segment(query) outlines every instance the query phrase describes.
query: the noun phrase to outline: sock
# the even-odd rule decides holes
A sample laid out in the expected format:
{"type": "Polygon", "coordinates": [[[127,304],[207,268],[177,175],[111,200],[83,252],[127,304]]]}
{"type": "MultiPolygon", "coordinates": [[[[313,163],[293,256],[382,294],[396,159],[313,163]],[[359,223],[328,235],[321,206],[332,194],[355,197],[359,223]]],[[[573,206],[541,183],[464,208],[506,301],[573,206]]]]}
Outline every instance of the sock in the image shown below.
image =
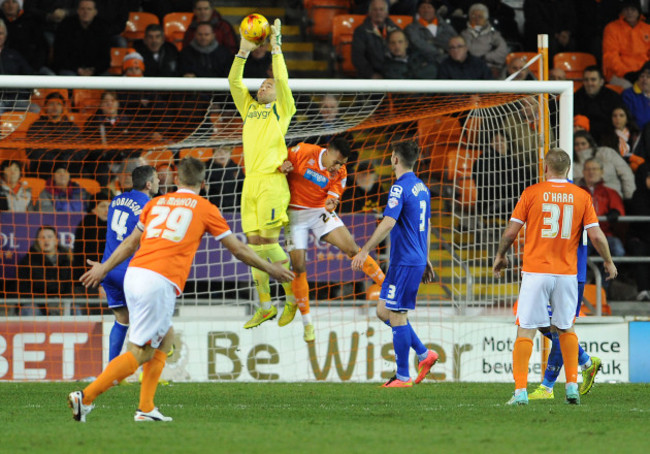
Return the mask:
{"type": "Polygon", "coordinates": [[[109,339],[109,362],[115,358],[120,355],[128,329],[129,324],[125,325],[120,323],[116,320],[110,332],[109,339]]]}
{"type": "Polygon", "coordinates": [[[428,349],[424,345],[419,338],[412,327],[409,321],[407,321],[407,326],[410,331],[411,342],[410,343],[410,347],[414,349],[414,350],[418,356],[419,360],[426,359],[428,353],[428,349]]]}
{"type": "Polygon", "coordinates": [[[138,366],[137,360],[132,353],[127,351],[127,352],[117,357],[109,363],[104,371],[89,385],[83,391],[84,396],[83,401],[84,405],[89,405],[101,394],[127,377],[132,374],[137,370],[138,366]]]}
{"type": "Polygon", "coordinates": [[[166,361],[167,355],[166,353],[160,350],[156,349],[153,358],[149,361],[143,364],[143,374],[140,395],[139,410],[146,412],[151,412],[154,408],[154,398],[160,377],[166,361]]]}
{"type": "Polygon", "coordinates": [[[582,368],[583,370],[588,368],[591,367],[592,363],[591,358],[588,353],[584,350],[580,344],[578,344],[578,364],[583,367],[582,368]]]}
{"type": "Polygon", "coordinates": [[[578,367],[578,347],[579,345],[577,335],[574,333],[564,333],[559,336],[559,342],[563,357],[566,377],[566,383],[577,383],[578,367]]]}
{"type": "Polygon", "coordinates": [[[387,326],[392,328],[392,326],[389,320],[387,320],[383,322],[387,325],[387,326]]]}
{"type": "Polygon", "coordinates": [[[382,285],[385,279],[385,275],[375,260],[369,255],[368,255],[362,267],[363,271],[367,276],[373,280],[375,284],[382,285]]]}
{"type": "Polygon", "coordinates": [[[301,273],[297,273],[295,278],[291,283],[296,302],[303,317],[310,313],[309,296],[309,285],[306,276],[306,272],[301,273]]]}
{"type": "Polygon", "coordinates": [[[562,354],[559,343],[559,335],[555,332],[550,332],[543,334],[550,339],[552,344],[550,353],[549,354],[542,384],[548,388],[553,389],[555,382],[556,382],[563,364],[562,354]]]}
{"type": "MultiPolygon", "coordinates": [[[[252,266],[252,274],[255,286],[258,292],[261,308],[267,312],[271,306],[271,299],[270,292],[269,275],[263,271],[252,266]]],[[[266,260],[265,249],[265,245],[250,245],[251,249],[262,259],[266,260]]]]}
{"type": "Polygon", "coordinates": [[[533,343],[532,339],[522,337],[518,337],[515,342],[513,353],[513,373],[515,384],[515,389],[525,389],[527,386],[528,366],[533,347],[533,343]]]}
{"type": "MultiPolygon", "coordinates": [[[[273,262],[283,261],[287,259],[286,253],[278,243],[274,243],[272,244],[267,244],[265,250],[265,257],[273,262]]],[[[290,282],[281,284],[285,292],[286,301],[290,303],[295,303],[294,291],[292,289],[292,283],[290,282]]],[[[290,269],[290,264],[288,262],[283,265],[286,269],[290,269]]]]}
{"type": "Polygon", "coordinates": [[[392,328],[394,349],[397,366],[397,372],[396,374],[397,378],[403,381],[408,381],[410,377],[409,370],[409,351],[411,343],[411,330],[408,325],[401,325],[392,328]]]}

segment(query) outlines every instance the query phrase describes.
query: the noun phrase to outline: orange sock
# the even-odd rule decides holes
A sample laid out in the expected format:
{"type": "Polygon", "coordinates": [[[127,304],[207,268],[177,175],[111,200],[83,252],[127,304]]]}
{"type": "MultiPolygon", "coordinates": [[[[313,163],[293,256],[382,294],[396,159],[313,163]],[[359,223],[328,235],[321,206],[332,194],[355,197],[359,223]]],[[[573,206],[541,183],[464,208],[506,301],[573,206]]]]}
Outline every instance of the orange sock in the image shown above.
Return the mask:
{"type": "Polygon", "coordinates": [[[529,360],[532,353],[533,346],[533,342],[530,338],[518,337],[515,342],[513,352],[513,373],[515,384],[515,389],[522,389],[527,387],[528,370],[529,360]]]}
{"type": "Polygon", "coordinates": [[[154,408],[154,398],[160,377],[166,361],[167,354],[160,350],[156,349],[153,358],[149,361],[143,364],[143,376],[141,386],[139,409],[144,412],[151,412],[154,408]]]}
{"type": "Polygon", "coordinates": [[[382,285],[385,278],[385,275],[375,260],[369,255],[368,255],[363,265],[363,272],[374,281],[375,284],[382,285]]]}
{"type": "Polygon", "coordinates": [[[98,396],[136,371],[139,366],[135,357],[132,353],[127,351],[127,352],[115,358],[110,362],[102,373],[89,385],[83,391],[84,396],[83,401],[84,405],[88,405],[94,401],[98,396]]]}
{"type": "Polygon", "coordinates": [[[298,273],[294,279],[291,283],[291,285],[295,298],[295,300],[299,307],[299,309],[302,315],[308,314],[310,312],[309,299],[309,285],[306,276],[306,272],[298,273]]]}
{"type": "Polygon", "coordinates": [[[560,347],[563,359],[567,383],[577,383],[578,369],[578,355],[579,345],[577,335],[574,333],[564,333],[559,336],[560,347]]]}

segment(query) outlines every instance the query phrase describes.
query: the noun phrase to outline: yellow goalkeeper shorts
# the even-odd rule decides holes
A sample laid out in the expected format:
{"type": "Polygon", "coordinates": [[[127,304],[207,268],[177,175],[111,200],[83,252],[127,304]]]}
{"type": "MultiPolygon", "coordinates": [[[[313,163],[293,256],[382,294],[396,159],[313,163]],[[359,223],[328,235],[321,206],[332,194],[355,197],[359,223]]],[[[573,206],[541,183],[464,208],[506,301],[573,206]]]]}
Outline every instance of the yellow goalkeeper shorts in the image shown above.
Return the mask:
{"type": "Polygon", "coordinates": [[[246,176],[243,187],[241,205],[242,221],[242,229],[244,233],[259,231],[282,227],[288,223],[287,209],[290,201],[290,192],[286,177],[281,172],[268,175],[252,176],[246,176]]]}

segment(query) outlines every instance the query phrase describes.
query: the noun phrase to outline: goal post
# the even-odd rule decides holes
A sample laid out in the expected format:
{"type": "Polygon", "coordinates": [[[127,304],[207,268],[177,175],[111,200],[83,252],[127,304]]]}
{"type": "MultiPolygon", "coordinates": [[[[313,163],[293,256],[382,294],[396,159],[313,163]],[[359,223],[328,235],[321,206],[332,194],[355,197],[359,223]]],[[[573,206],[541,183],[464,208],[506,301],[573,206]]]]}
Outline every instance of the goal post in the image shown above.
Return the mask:
{"type": "MultiPolygon", "coordinates": [[[[285,139],[290,146],[304,140],[324,145],[333,134],[343,134],[351,143],[355,158],[347,167],[352,187],[347,189],[339,214],[359,244],[370,237],[383,210],[383,197],[393,180],[390,165],[391,145],[400,141],[416,141],[422,149],[417,170],[432,190],[432,262],[438,275],[436,282],[420,286],[417,309],[410,319],[425,343],[442,354],[433,378],[440,380],[509,381],[511,376],[499,372],[510,354],[499,346],[514,334],[512,310],[519,284],[517,244],[513,252],[515,265],[499,283],[489,273],[491,256],[520,184],[540,179],[538,163],[541,125],[537,113],[539,94],[548,93],[551,118],[550,145],[572,150],[573,82],[511,81],[418,81],[290,79],[297,110],[285,139]],[[482,166],[507,165],[503,182],[496,186],[474,172],[482,166]],[[501,159],[496,153],[498,136],[505,138],[507,151],[501,159]],[[323,108],[328,99],[333,101],[335,114],[330,118],[323,108]]],[[[0,76],[3,111],[0,115],[0,161],[22,161],[34,202],[40,199],[38,192],[48,188],[48,176],[33,166],[49,157],[52,168],[63,163],[78,164],[72,178],[96,180],[100,187],[128,188],[124,175],[138,162],[147,162],[166,172],[187,153],[205,160],[211,180],[207,195],[218,205],[232,195],[232,205],[222,210],[234,233],[243,240],[235,187],[244,174],[218,167],[219,154],[225,152],[238,167],[246,168],[241,156],[241,119],[231,100],[226,79],[0,76]],[[46,100],[53,92],[76,128],[67,136],[27,127],[47,113],[46,100]],[[105,92],[114,92],[126,123],[113,140],[96,132],[110,129],[98,115],[105,92]],[[222,188],[215,195],[210,188],[222,188]]],[[[391,333],[373,314],[378,290],[363,273],[351,271],[349,258],[320,239],[310,237],[307,270],[317,340],[308,346],[302,339],[300,315],[286,328],[269,321],[255,330],[242,330],[257,301],[248,267],[240,264],[215,240],[206,236],[199,247],[185,292],[178,300],[175,322],[177,351],[167,364],[166,377],[175,380],[382,381],[393,372],[391,333]]],[[[107,336],[114,320],[101,295],[75,289],[74,279],[84,266],[76,246],[92,243],[92,235],[82,238],[85,212],[35,210],[26,212],[0,211],[1,266],[0,333],[0,380],[75,380],[98,374],[107,358],[107,336]],[[39,226],[56,226],[59,244],[70,257],[68,275],[54,279],[69,284],[69,290],[51,293],[36,289],[38,265],[25,259],[34,245],[39,226]],[[23,311],[24,307],[40,308],[40,312],[23,311]]],[[[373,251],[381,266],[386,268],[390,242],[373,251]]],[[[283,291],[273,283],[274,305],[283,306],[283,291]]],[[[253,95],[262,79],[244,80],[253,95]]]]}

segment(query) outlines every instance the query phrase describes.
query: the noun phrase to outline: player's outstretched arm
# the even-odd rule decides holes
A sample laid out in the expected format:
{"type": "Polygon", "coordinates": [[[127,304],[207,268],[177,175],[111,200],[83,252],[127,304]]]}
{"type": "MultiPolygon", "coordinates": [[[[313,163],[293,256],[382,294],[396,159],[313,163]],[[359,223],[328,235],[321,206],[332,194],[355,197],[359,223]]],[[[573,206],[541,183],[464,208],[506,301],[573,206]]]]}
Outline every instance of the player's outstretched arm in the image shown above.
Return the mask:
{"type": "Polygon", "coordinates": [[[139,229],[135,228],[129,237],[125,239],[111,255],[107,261],[103,263],[96,262],[89,260],[86,262],[93,267],[81,276],[79,280],[86,288],[90,287],[93,288],[100,284],[108,272],[114,268],[135,253],[139,246],[141,237],[143,232],[139,229]]]}
{"type": "Polygon", "coordinates": [[[241,116],[244,116],[250,104],[253,100],[247,88],[243,82],[243,73],[246,60],[251,51],[258,47],[256,44],[250,42],[242,37],[240,44],[240,48],[233,61],[228,77],[230,89],[235,104],[241,116]]]}
{"type": "Polygon", "coordinates": [[[351,266],[353,270],[363,270],[363,265],[370,251],[377,247],[386,237],[390,232],[396,223],[396,219],[389,216],[385,216],[371,237],[356,255],[353,257],[351,266]]]}
{"type": "Polygon", "coordinates": [[[267,273],[280,282],[289,282],[293,280],[295,276],[293,272],[285,268],[283,264],[288,262],[288,260],[271,263],[260,258],[250,247],[239,240],[236,236],[231,234],[221,239],[222,244],[239,260],[246,264],[257,268],[267,273]]]}
{"type": "Polygon", "coordinates": [[[595,226],[587,229],[587,234],[593,245],[596,250],[603,259],[604,261],[604,267],[607,273],[606,280],[616,279],[617,275],[617,269],[613,261],[606,237],[599,226],[595,226]]]}
{"type": "Polygon", "coordinates": [[[509,266],[509,262],[506,254],[516,239],[522,226],[519,222],[510,221],[504,232],[500,241],[498,249],[493,262],[493,275],[500,279],[502,270],[509,266]]]}

